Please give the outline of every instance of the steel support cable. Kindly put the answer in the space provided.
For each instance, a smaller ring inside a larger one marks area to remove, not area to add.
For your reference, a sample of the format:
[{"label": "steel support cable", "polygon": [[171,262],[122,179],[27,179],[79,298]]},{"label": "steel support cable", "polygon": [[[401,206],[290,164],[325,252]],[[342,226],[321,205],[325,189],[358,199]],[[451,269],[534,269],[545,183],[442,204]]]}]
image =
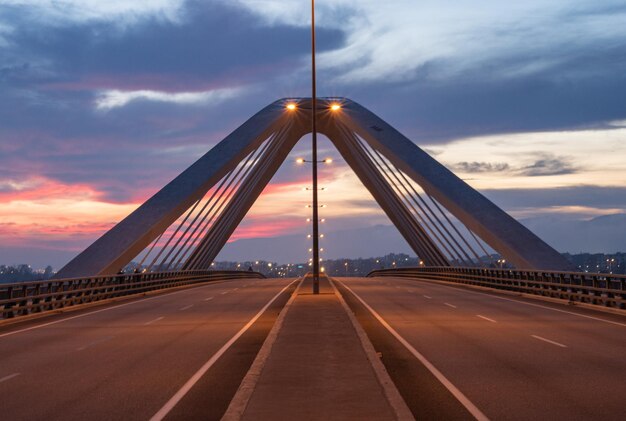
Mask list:
[{"label": "steel support cable", "polygon": [[493,258],[491,255],[485,248],[482,241],[473,231],[466,227],[466,228],[470,234],[474,239],[489,260],[490,263],[493,264],[495,263]]},{"label": "steel support cable", "polygon": [[398,223],[402,226],[409,228],[401,230],[404,236],[409,236],[408,242],[420,257],[434,265],[440,265],[442,264],[433,252],[427,246],[427,241],[420,234],[420,228],[416,226],[414,221],[407,210],[402,205],[387,183],[383,180],[381,175],[376,169],[374,165],[355,140],[354,134],[346,129],[343,129],[347,144],[352,146],[351,151],[358,152],[358,155],[354,155],[354,158],[360,161],[366,168],[362,168],[369,172],[370,181],[378,186],[377,191],[386,197],[385,200],[386,205],[392,207],[395,217],[399,219]]},{"label": "steel support cable", "polygon": [[420,194],[415,188],[413,183],[405,174],[392,164],[397,171],[406,183],[410,186],[416,197],[424,206],[447,235],[447,236],[466,257],[471,263],[472,261],[471,257],[467,253],[465,249],[459,243],[452,233],[451,233],[443,222],[436,214],[432,208]]},{"label": "steel support cable", "polygon": [[[235,180],[236,180],[240,171],[245,165],[239,165],[235,166],[220,182],[209,199],[205,203],[200,211],[196,216],[193,221],[186,229],[182,236],[178,240],[174,247],[170,251],[167,256],[163,259],[162,264],[167,263],[166,271],[172,266],[172,262],[176,260],[181,251],[186,248],[189,241],[198,228],[204,221],[211,210],[219,201],[223,194],[222,188],[226,185],[225,190]],[[258,148],[250,153],[245,161],[247,163],[254,154]],[[209,210],[205,214],[205,211],[210,204],[213,204]],[[169,259],[175,249],[176,251],[173,258]],[[200,222],[196,225],[197,219],[202,216]],[[183,245],[179,247],[180,243],[184,237]],[[188,236],[188,234],[193,226],[193,231]]]},{"label": "steel support cable", "polygon": [[[287,133],[291,130],[292,124],[287,124],[275,137],[272,144],[258,161],[253,172],[247,177],[240,190],[237,191],[236,195],[229,204],[229,207],[211,229],[202,240],[205,245],[200,252],[196,254],[195,259],[189,259],[185,266],[192,264],[196,267],[208,267],[212,261],[217,255],[232,233],[236,229],[236,225],[245,215],[245,208],[248,203],[249,210],[249,197],[255,190],[267,172],[275,163],[277,156],[281,151],[285,142]],[[261,194],[260,190],[257,194]]]},{"label": "steel support cable", "polygon": [[253,171],[248,175],[234,195],[229,205],[235,208],[229,211],[230,215],[226,215],[226,222],[219,220],[219,226],[212,226],[210,230],[204,236],[201,247],[194,254],[185,264],[185,268],[196,267],[207,267],[223,245],[225,239],[223,237],[228,234],[229,225],[231,226],[245,202],[246,197],[258,182],[258,180],[266,169],[271,165],[280,148],[284,142],[286,133],[291,129],[291,124],[287,124],[278,132],[271,141],[261,157],[256,160]]},{"label": "steel support cable", "polygon": [[152,243],[147,253],[145,254],[140,262],[138,267],[141,268],[141,267],[147,258],[152,252],[157,243],[159,242],[163,235],[164,235],[165,231],[163,231]]},{"label": "steel support cable", "polygon": [[[185,216],[183,220],[177,227],[173,234],[169,238],[166,243],[159,251],[150,264],[147,270],[150,271],[155,263],[168,246],[180,228],[187,220],[196,208],[202,199],[198,199],[189,210]],[[163,231],[162,235],[167,231],[169,227]]]},{"label": "steel support cable", "polygon": [[218,217],[222,213],[224,208],[232,201],[242,184],[249,178],[249,174],[255,169],[257,164],[265,154],[266,152],[277,138],[283,136],[284,128],[282,128],[273,134],[262,146],[250,164],[246,163],[246,170],[241,178],[241,182],[236,185],[239,187],[230,189],[227,198],[223,200],[207,222],[196,236],[192,244],[196,244],[199,238],[201,240],[193,251],[187,250],[180,257],[176,263],[177,265],[185,261],[183,267],[188,267],[191,261],[196,261],[198,256],[207,248],[209,243],[205,239],[214,228],[213,226]]},{"label": "steel support cable", "polygon": [[247,167],[245,172],[238,183],[228,190],[227,196],[222,200],[217,208],[212,212],[211,216],[206,222],[200,231],[195,235],[194,240],[190,245],[185,252],[180,255],[176,263],[177,266],[182,263],[184,267],[188,267],[190,258],[195,261],[200,253],[204,253],[204,251],[209,245],[205,240],[206,238],[214,228],[214,226],[226,207],[234,200],[238,191],[254,170],[258,161],[263,155],[273,140],[271,138],[264,146],[257,157]]},{"label": "steel support cable", "polygon": [[[478,255],[474,249],[469,244],[465,238],[451,221],[445,212],[444,212],[439,204],[431,195],[427,194],[430,199],[434,204],[435,206],[444,217],[448,223],[457,234],[468,247],[476,257],[480,262],[480,259]],[[461,220],[460,222],[465,226]]]},{"label": "steel support cable", "polygon": [[353,140],[349,131],[338,125],[344,140],[345,147],[350,154],[350,158],[358,168],[360,176],[363,182],[370,190],[378,202],[384,202],[385,211],[399,229],[413,250],[423,259],[435,261],[434,257],[423,247],[423,241],[420,239],[415,230],[409,229],[411,225],[406,215],[402,213],[397,205],[397,198],[394,198],[386,185],[380,178],[372,164],[364,155],[360,148]]},{"label": "steel support cable", "polygon": [[413,227],[421,243],[423,243],[430,255],[430,259],[435,263],[440,265],[449,266],[448,260],[423,227],[406,205],[403,195],[401,191],[386,174],[383,168],[373,155],[360,140],[357,136],[353,134],[353,139],[359,146],[367,156],[378,173],[382,183],[388,188],[393,196],[407,213],[408,220]]},{"label": "steel support cable", "polygon": [[234,175],[226,185],[212,205],[207,211],[197,226],[195,226],[193,231],[186,240],[182,247],[178,250],[176,254],[171,260],[168,265],[168,270],[175,260],[174,267],[177,267],[188,253],[190,248],[196,243],[197,239],[201,237],[206,229],[208,227],[227,201],[229,200],[233,190],[232,187],[234,182],[235,186],[239,184],[241,180],[245,177],[252,167],[249,166],[250,160],[255,160],[264,150],[269,142],[269,140],[262,145],[253,150],[246,158],[242,165],[238,166]]},{"label": "steel support cable", "polygon": [[368,158],[368,154],[359,143],[354,133],[341,125],[338,125],[342,131],[347,141],[352,143],[354,151],[358,152],[363,163],[368,166],[374,181],[378,184],[380,192],[384,192],[387,196],[389,200],[388,204],[393,206],[396,210],[397,215],[402,215],[402,218],[407,225],[414,228],[408,231],[413,239],[413,247],[421,251],[420,256],[426,260],[430,260],[433,264],[438,265],[449,266],[447,260],[440,250],[436,247],[410,212],[403,204],[396,194],[385,181],[382,175],[371,158]]},{"label": "steel support cable", "polygon": [[[386,168],[385,175],[391,184],[396,188],[407,204],[414,212],[421,222],[425,229],[426,227],[430,233],[432,239],[436,240],[439,245],[443,247],[450,257],[465,263],[465,262],[456,249],[448,241],[441,232],[438,227],[420,205],[407,187],[393,170],[378,150],[370,147],[373,153]],[[398,185],[402,187],[404,191],[404,193],[399,189]],[[415,207],[417,205],[421,212]],[[428,218],[428,223],[424,220]],[[395,183],[391,178],[395,179]]]}]

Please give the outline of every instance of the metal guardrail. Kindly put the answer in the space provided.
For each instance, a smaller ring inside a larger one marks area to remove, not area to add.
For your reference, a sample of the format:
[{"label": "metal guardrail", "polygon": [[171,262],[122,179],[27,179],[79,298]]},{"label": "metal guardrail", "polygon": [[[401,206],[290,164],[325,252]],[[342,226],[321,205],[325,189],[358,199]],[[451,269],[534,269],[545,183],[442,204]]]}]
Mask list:
[{"label": "metal guardrail", "polygon": [[143,293],[154,290],[169,288],[214,280],[224,280],[248,278],[264,278],[265,276],[257,272],[243,271],[214,271],[196,270],[190,271],[136,273],[85,278],[55,279],[4,284],[0,284],[0,320],[41,312],[60,309],[71,306],[88,303],[111,298]]},{"label": "metal guardrail", "polygon": [[367,277],[386,276],[416,278],[465,284],[538,295],[567,300],[571,302],[578,302],[599,305],[621,309],[626,309],[626,276],[595,273],[518,270],[483,268],[431,267],[423,268],[404,268],[375,270],[369,273]]}]

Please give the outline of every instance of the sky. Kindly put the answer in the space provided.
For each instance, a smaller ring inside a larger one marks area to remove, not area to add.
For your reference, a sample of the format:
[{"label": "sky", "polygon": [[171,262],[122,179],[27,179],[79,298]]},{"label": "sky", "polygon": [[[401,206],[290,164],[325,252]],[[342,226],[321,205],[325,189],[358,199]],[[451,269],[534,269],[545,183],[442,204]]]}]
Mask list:
[{"label": "sky", "polygon": [[[263,106],[281,97],[309,95],[309,2],[301,0],[109,0],[0,0],[0,263],[63,264],[143,202]],[[579,222],[626,213],[626,6],[623,0],[534,0],[510,2],[479,0],[317,1],[319,96],[347,96],[373,111],[515,217],[528,221],[541,234],[554,219]],[[232,239],[305,233],[307,174],[292,158],[308,153],[306,141],[300,143]],[[390,223],[342,160],[337,159],[321,173],[321,182],[327,189],[326,230],[355,229]],[[561,251],[574,251],[558,241],[570,237],[551,228],[550,241]],[[321,154],[339,158],[329,141],[321,142]],[[598,243],[593,251],[609,251],[614,245]]]}]

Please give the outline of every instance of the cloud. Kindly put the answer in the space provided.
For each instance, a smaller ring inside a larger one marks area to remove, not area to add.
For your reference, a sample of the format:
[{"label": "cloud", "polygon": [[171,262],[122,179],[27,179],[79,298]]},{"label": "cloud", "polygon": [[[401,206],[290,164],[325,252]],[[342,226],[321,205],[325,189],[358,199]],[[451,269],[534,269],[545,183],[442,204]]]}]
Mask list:
[{"label": "cloud", "polygon": [[565,158],[555,157],[546,157],[536,161],[520,170],[520,174],[531,177],[540,176],[548,176],[570,174],[577,172],[577,169],[572,166]]},{"label": "cloud", "polygon": [[510,168],[509,164],[505,163],[497,163],[479,162],[473,161],[475,162],[460,162],[454,165],[454,169],[465,173],[497,172],[508,171]]},{"label": "cloud", "polygon": [[239,88],[226,88],[200,92],[184,92],[172,93],[147,90],[130,91],[110,90],[101,92],[96,100],[96,108],[100,110],[109,110],[113,108],[122,107],[131,102],[141,100],[147,101],[166,102],[184,105],[202,105],[209,104],[214,105],[228,99],[232,98],[241,93],[243,89]]}]

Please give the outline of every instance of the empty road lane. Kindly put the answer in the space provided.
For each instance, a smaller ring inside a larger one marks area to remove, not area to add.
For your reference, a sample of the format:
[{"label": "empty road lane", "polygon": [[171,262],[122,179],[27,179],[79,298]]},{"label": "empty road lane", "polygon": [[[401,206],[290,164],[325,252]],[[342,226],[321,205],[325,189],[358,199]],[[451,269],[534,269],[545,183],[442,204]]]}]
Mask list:
[{"label": "empty road lane", "polygon": [[6,419],[62,419],[67,420],[104,419],[149,419],[167,403],[195,373],[274,297],[294,280],[244,279],[209,284],[106,307],[88,310],[49,320],[43,319],[34,324],[6,327],[0,330],[0,411]]},{"label": "empty road lane", "polygon": [[626,393],[626,320],[619,316],[571,308],[535,300],[511,298],[505,295],[496,296],[469,289],[448,286],[431,282],[388,277],[382,278],[339,278],[341,283],[352,290],[452,384],[489,418],[513,420],[522,419],[625,419],[626,415],[623,400]]}]

